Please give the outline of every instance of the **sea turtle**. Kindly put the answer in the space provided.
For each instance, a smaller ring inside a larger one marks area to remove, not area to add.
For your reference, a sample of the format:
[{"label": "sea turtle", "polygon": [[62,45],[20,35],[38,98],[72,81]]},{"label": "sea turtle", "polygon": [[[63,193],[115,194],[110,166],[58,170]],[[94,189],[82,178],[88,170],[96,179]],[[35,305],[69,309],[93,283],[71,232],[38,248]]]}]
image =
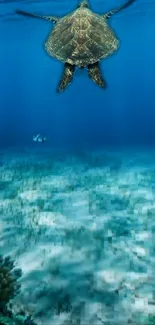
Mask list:
[{"label": "sea turtle", "polygon": [[126,3],[119,7],[106,13],[100,15],[91,11],[89,7],[89,0],[86,0],[81,2],[75,10],[62,18],[54,16],[42,16],[20,10],[16,10],[16,13],[28,16],[44,19],[56,24],[45,43],[45,48],[48,54],[64,63],[64,71],[57,89],[58,93],[62,91],[72,82],[74,72],[76,67],[82,68],[87,67],[89,77],[99,86],[103,88],[107,85],[101,75],[99,64],[100,59],[106,58],[118,50],[119,46],[119,41],[113,31],[109,26],[107,20],[114,14],[132,4],[136,0],[128,0]]}]

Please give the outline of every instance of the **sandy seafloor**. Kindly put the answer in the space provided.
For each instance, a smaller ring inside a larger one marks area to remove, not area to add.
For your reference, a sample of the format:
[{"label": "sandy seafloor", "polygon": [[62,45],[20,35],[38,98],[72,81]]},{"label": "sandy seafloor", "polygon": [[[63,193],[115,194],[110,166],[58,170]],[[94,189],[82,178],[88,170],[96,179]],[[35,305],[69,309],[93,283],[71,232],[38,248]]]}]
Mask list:
[{"label": "sandy seafloor", "polygon": [[155,313],[155,150],[145,151],[135,150],[128,152],[122,151],[118,152],[107,150],[92,152],[80,152],[76,154],[53,154],[49,148],[36,150],[27,148],[18,151],[10,150],[1,151],[0,160],[0,252],[5,255],[9,254],[16,259],[17,266],[22,268],[23,274],[21,281],[21,292],[15,300],[13,309],[17,310],[21,307],[33,315],[38,324],[93,325],[103,324],[107,325],[146,324],[148,315]]}]

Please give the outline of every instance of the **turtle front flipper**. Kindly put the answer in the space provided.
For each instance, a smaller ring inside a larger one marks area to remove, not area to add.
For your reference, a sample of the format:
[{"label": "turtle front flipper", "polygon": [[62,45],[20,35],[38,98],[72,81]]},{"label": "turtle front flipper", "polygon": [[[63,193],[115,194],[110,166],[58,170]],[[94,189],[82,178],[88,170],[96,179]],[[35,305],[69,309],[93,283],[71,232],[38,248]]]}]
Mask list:
[{"label": "turtle front flipper", "polygon": [[71,65],[67,63],[65,63],[64,67],[64,71],[62,77],[58,86],[57,91],[59,93],[63,91],[71,82],[73,79],[74,72],[75,70],[75,66],[73,65]]},{"label": "turtle front flipper", "polygon": [[114,14],[120,11],[121,10],[125,9],[126,8],[136,1],[137,0],[128,0],[127,2],[117,8],[114,9],[102,15],[104,19],[105,18],[108,19]]},{"label": "turtle front flipper", "polygon": [[20,10],[16,10],[16,13],[24,16],[27,16],[35,18],[44,19],[49,21],[52,22],[56,23],[59,19],[58,17],[54,16],[42,16],[28,12],[27,12]]},{"label": "turtle front flipper", "polygon": [[88,65],[88,74],[90,79],[100,87],[105,88],[106,86],[106,84],[104,80],[101,75],[100,67],[98,62],[96,62],[96,63]]}]

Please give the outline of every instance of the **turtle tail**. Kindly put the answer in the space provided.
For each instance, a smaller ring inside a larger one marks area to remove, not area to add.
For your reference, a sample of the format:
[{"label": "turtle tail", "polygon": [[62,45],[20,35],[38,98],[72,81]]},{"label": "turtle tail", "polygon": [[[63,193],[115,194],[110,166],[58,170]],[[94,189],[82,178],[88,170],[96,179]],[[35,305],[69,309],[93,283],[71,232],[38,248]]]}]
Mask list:
[{"label": "turtle tail", "polygon": [[126,8],[136,1],[137,0],[128,0],[126,3],[121,6],[110,11],[105,14],[103,14],[103,17],[107,19],[108,19],[113,15],[121,10],[125,9]]}]

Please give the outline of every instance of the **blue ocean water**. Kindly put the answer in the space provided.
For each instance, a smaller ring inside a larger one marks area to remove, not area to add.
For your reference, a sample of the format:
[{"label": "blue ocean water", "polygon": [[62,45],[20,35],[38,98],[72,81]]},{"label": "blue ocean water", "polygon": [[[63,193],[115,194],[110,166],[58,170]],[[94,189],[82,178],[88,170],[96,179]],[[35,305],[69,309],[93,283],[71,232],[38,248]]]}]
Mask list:
[{"label": "blue ocean water", "polygon": [[[1,95],[0,100],[0,133],[1,145],[29,145],[33,134],[42,133],[49,137],[48,143],[53,146],[72,146],[76,144],[100,145],[133,144],[149,144],[154,142],[155,131],[154,124],[155,117],[154,109],[155,103],[154,88],[155,50],[153,45],[154,25],[154,1],[137,0],[133,5],[113,16],[109,22],[121,42],[120,50],[114,55],[102,62],[101,66],[102,72],[107,83],[106,91],[98,88],[88,79],[86,71],[77,70],[72,84],[63,94],[57,95],[55,90],[61,76],[63,67],[61,63],[48,56],[44,50],[43,45],[51,29],[51,23],[41,20],[21,17],[14,14],[15,8],[38,13],[64,15],[76,8],[77,0],[67,1],[56,1],[0,1],[0,8],[1,19],[0,28],[1,41],[0,62],[1,75],[0,80]],[[91,0],[91,8],[98,13],[105,12],[123,3],[123,0],[118,1],[114,0],[107,1]]]},{"label": "blue ocean water", "polygon": [[[0,0],[0,38],[1,42],[0,59],[0,223],[0,253],[4,257],[9,255],[22,270],[21,287],[19,294],[15,296],[11,307],[14,317],[23,311],[27,317],[31,316],[36,324],[77,325],[146,325],[155,324],[155,173],[155,75],[155,50],[154,41],[155,19],[155,4],[153,0],[137,0],[129,7],[113,16],[109,23],[120,40],[120,48],[116,54],[101,62],[101,70],[107,85],[107,90],[98,88],[88,77],[86,70],[76,70],[73,82],[63,93],[57,94],[56,89],[63,71],[63,64],[47,55],[44,49],[44,44],[53,25],[43,20],[33,19],[15,14],[16,8],[38,14],[63,16],[76,8],[77,0],[18,1]],[[123,4],[123,0],[90,0],[92,10],[98,13],[106,12]],[[0,282],[0,324],[5,324],[8,314],[2,315],[1,304],[4,299],[4,282]],[[44,143],[33,142],[33,136],[39,134],[47,138]],[[0,257],[0,281],[4,277],[3,264]],[[19,320],[7,320],[7,324],[19,324]]]}]

